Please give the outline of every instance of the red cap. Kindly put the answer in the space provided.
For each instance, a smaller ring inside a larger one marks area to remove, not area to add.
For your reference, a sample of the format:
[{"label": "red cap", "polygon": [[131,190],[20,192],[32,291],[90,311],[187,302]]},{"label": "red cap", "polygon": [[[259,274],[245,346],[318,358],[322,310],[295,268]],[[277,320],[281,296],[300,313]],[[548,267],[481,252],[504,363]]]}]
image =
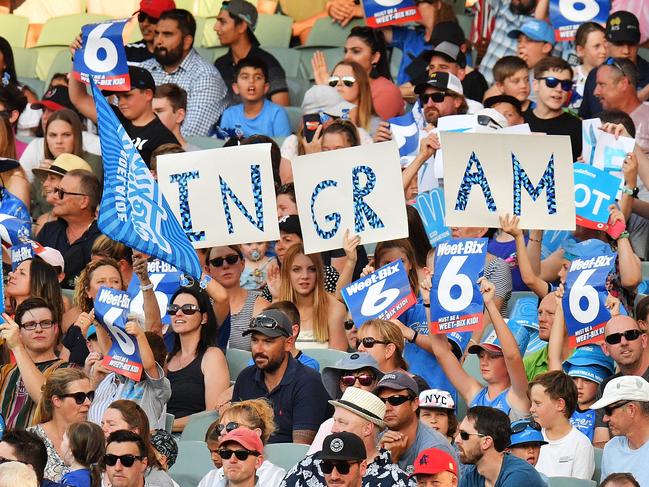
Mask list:
[{"label": "red cap", "polygon": [[418,475],[432,475],[446,471],[447,471],[459,476],[458,466],[454,458],[445,451],[433,448],[425,449],[419,454],[414,463],[414,471],[410,477]]},{"label": "red cap", "polygon": [[223,436],[219,445],[223,445],[228,442],[234,442],[238,443],[245,448],[252,451],[255,451],[261,454],[263,453],[263,445],[260,436],[253,430],[244,427],[240,427],[235,429]]},{"label": "red cap", "polygon": [[162,13],[168,10],[175,9],[176,7],[174,0],[141,0],[140,5],[140,11],[154,18],[159,19]]}]

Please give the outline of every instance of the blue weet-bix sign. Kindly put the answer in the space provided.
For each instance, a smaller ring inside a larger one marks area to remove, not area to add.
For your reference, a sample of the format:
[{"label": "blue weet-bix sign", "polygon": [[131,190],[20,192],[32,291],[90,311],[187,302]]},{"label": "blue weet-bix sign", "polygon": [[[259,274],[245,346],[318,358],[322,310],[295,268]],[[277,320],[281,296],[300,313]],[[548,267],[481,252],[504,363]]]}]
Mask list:
[{"label": "blue weet-bix sign", "polygon": [[611,316],[605,304],[608,293],[606,287],[607,277],[615,265],[616,253],[611,253],[592,257],[587,259],[576,259],[572,261],[566,279],[566,287],[562,302],[571,347],[576,347],[590,343],[596,343],[602,341],[604,337],[604,326]]},{"label": "blue weet-bix sign", "polygon": [[367,25],[374,28],[387,27],[385,26],[421,21],[421,16],[414,0],[362,0],[363,7]]},{"label": "blue weet-bix sign", "polygon": [[481,328],[483,317],[483,300],[477,281],[484,271],[488,238],[478,239],[455,239],[439,244],[436,249],[433,285],[430,293],[431,313],[430,319],[433,333],[447,333],[455,331],[472,331]]},{"label": "blue weet-bix sign", "polygon": [[371,274],[352,283],[342,290],[343,297],[357,327],[361,326],[366,321],[377,318],[389,320],[397,318],[416,303],[416,298],[411,287],[402,261],[398,260],[382,267]]},{"label": "blue weet-bix sign", "polygon": [[558,41],[570,41],[575,39],[576,32],[579,26],[585,22],[593,22],[601,24],[605,24],[611,7],[610,0],[550,0],[549,5],[549,14],[551,22],[555,32],[555,39]]},{"label": "blue weet-bix sign", "polygon": [[[174,293],[178,290],[181,277],[181,273],[173,266],[158,259],[152,259],[148,264],[149,279],[153,285],[153,289],[159,307],[163,325],[170,325],[171,319],[167,312],[167,308],[170,300]],[[143,307],[143,293],[140,287],[140,280],[134,273],[132,279],[128,287],[127,292],[131,299],[130,308],[131,312],[138,313],[142,313]]]}]

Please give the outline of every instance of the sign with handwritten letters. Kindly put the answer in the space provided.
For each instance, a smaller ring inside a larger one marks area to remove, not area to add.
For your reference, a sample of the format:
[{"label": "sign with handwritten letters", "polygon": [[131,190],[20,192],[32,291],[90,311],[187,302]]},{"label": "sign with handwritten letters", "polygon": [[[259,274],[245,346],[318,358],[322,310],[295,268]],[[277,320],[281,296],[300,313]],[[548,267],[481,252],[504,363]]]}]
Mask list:
[{"label": "sign with handwritten letters", "polygon": [[73,76],[78,80],[88,84],[90,76],[100,89],[108,89],[112,91],[130,91],[130,79],[123,39],[123,31],[128,19],[126,20],[112,20],[96,24],[87,24],[82,27],[82,47],[75,51],[73,62]]},{"label": "sign with handwritten letters", "polygon": [[367,25],[374,28],[378,28],[393,25],[416,22],[421,20],[421,16],[417,8],[415,0],[362,0],[365,17]]},{"label": "sign with handwritten letters", "polygon": [[398,149],[394,141],[385,142],[301,156],[292,161],[297,205],[306,253],[310,253],[342,248],[343,236],[346,228],[360,236],[363,244],[408,237],[408,228]]},{"label": "sign with handwritten letters", "polygon": [[580,25],[586,22],[593,22],[601,24],[605,24],[607,20],[611,6],[610,0],[550,0],[549,5],[549,12],[550,20],[555,32],[555,39],[558,41],[571,41],[575,39],[576,32]]},{"label": "sign with handwritten letters", "polygon": [[606,230],[608,226],[609,211],[607,207],[615,202],[615,198],[621,183],[620,179],[598,168],[581,163],[574,163],[576,222],[581,226],[598,230]]},{"label": "sign with handwritten letters", "polygon": [[[149,279],[153,285],[153,289],[158,304],[163,325],[170,325],[171,319],[167,312],[167,307],[171,298],[180,286],[181,272],[171,265],[158,259],[153,259],[148,262]],[[131,299],[129,311],[138,314],[143,314],[143,293],[140,287],[140,281],[136,274],[134,274],[126,292]]]},{"label": "sign with handwritten letters", "polygon": [[196,249],[224,245],[279,240],[279,231],[270,150],[271,144],[254,144],[185,153],[163,155],[158,158],[158,181],[167,200],[182,224],[183,230]]},{"label": "sign with handwritten letters", "polygon": [[607,277],[615,264],[616,254],[612,253],[584,259],[575,259],[571,264],[566,279],[566,287],[562,302],[570,345],[574,347],[603,341],[605,324],[611,317],[610,313],[605,304],[608,294],[606,286]]},{"label": "sign with handwritten letters", "polygon": [[418,194],[411,206],[416,208],[422,220],[427,235],[432,246],[435,247],[441,242],[445,241],[451,238],[450,229],[445,225],[444,216],[444,197],[442,189],[437,188],[428,192]]},{"label": "sign with handwritten letters", "polygon": [[484,271],[488,238],[478,239],[453,239],[438,245],[435,252],[435,260],[433,284],[430,294],[430,316],[432,331],[437,334],[461,331],[473,331],[481,328],[483,319],[483,299],[477,281]]},{"label": "sign with handwritten letters", "polygon": [[131,300],[128,293],[102,286],[94,300],[94,307],[96,319],[101,323],[112,339],[112,344],[108,354],[103,358],[102,365],[106,368],[136,381],[141,379],[143,368],[137,341],[134,337],[126,333],[125,329]]},{"label": "sign with handwritten letters", "polygon": [[457,133],[442,132],[440,136],[444,152],[444,185],[446,208],[446,222],[447,226],[472,227],[499,227],[499,216],[507,213],[521,217],[519,227],[526,229],[558,229],[573,230],[575,226],[575,217],[573,165],[570,140],[567,136]]},{"label": "sign with handwritten letters", "polygon": [[384,266],[373,273],[359,279],[343,289],[342,294],[355,324],[359,327],[368,320],[377,318],[388,320],[397,318],[416,303],[416,298],[410,284],[407,273],[400,259]]}]

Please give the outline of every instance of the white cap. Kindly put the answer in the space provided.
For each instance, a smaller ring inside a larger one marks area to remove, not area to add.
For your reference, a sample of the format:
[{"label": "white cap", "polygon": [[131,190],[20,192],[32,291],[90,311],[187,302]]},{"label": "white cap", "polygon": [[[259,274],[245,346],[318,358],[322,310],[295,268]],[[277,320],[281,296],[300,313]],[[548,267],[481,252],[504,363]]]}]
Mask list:
[{"label": "white cap", "polygon": [[620,401],[630,401],[649,402],[649,382],[639,376],[632,376],[626,375],[615,378],[608,382],[604,389],[603,396],[590,407],[592,409],[600,409]]},{"label": "white cap", "polygon": [[344,110],[351,110],[357,106],[344,100],[335,88],[325,85],[315,85],[308,90],[305,94],[301,108],[304,115],[311,114],[315,114],[322,112],[337,117],[341,117]]},{"label": "white cap", "polygon": [[421,392],[419,396],[419,408],[437,408],[453,410],[456,407],[452,396],[448,391],[439,389],[429,389]]},{"label": "white cap", "polygon": [[476,116],[485,115],[490,118],[496,122],[502,127],[508,127],[509,124],[505,116],[495,109],[493,108],[484,108],[477,112]]},{"label": "white cap", "polygon": [[36,251],[36,255],[52,266],[55,267],[61,267],[61,271],[64,272],[64,259],[60,251],[54,248],[50,247],[44,247],[40,252]]}]

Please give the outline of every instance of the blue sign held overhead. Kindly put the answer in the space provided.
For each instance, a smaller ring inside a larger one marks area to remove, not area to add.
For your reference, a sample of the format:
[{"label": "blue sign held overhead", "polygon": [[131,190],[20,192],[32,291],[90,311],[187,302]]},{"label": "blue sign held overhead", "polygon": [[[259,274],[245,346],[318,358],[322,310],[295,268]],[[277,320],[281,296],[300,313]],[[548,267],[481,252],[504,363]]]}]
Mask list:
[{"label": "blue sign held overhead", "polygon": [[555,39],[558,41],[570,41],[575,39],[576,32],[579,26],[585,22],[591,21],[602,25],[606,23],[609,13],[611,7],[610,0],[550,0],[549,7],[549,14],[552,25],[555,31]]},{"label": "blue sign held overhead", "polygon": [[425,193],[418,194],[412,206],[416,208],[421,218],[428,237],[432,247],[436,247],[440,243],[448,240],[452,237],[450,230],[445,224],[444,218],[445,212],[443,189],[437,188]]},{"label": "blue sign held overhead", "polygon": [[621,179],[612,175],[608,172],[583,163],[574,163],[574,170],[576,220],[578,225],[597,230],[606,230],[608,227],[609,211],[608,207],[615,202],[616,195],[621,184]]},{"label": "blue sign held overhead", "polygon": [[392,118],[388,120],[393,138],[397,143],[399,150],[399,155],[402,157],[410,155],[416,152],[419,146],[419,131],[414,116],[411,111],[401,116]]},{"label": "blue sign held overhead", "polygon": [[362,0],[363,7],[367,25],[374,28],[377,28],[406,23],[416,22],[422,19],[415,0]]}]

